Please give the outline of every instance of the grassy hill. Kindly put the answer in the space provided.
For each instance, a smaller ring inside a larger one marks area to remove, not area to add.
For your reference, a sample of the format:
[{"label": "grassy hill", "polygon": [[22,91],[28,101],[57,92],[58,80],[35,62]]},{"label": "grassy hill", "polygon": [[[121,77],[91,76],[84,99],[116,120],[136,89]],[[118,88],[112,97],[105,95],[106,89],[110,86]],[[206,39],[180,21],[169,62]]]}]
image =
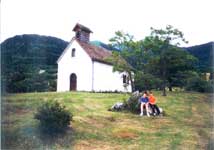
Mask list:
[{"label": "grassy hill", "polygon": [[[93,149],[112,150],[119,150],[124,149],[128,150],[149,149],[186,149],[190,150],[212,148],[213,144],[211,140],[211,132],[213,128],[213,116],[211,116],[212,111],[211,95],[196,93],[176,92],[168,93],[168,97],[162,97],[160,92],[155,91],[154,93],[157,97],[158,105],[166,111],[166,116],[162,117],[140,117],[139,115],[126,112],[112,112],[106,110],[116,102],[121,102],[129,96],[126,94],[110,94],[77,92],[57,93],[38,93],[16,94],[11,94],[7,95],[2,98],[2,147],[5,149],[62,149],[89,150]],[[65,135],[61,135],[54,137],[47,137],[39,132],[38,127],[38,121],[32,118],[37,108],[43,101],[48,100],[57,100],[65,104],[74,115],[74,117],[70,128]]]}]

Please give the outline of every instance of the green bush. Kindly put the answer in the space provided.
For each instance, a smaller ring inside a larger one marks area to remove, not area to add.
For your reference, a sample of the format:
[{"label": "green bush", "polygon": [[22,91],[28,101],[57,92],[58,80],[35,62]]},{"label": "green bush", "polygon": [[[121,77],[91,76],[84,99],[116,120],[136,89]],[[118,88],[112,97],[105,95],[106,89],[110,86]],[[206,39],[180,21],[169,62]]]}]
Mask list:
[{"label": "green bush", "polygon": [[69,125],[71,120],[72,120],[72,114],[67,110],[65,106],[60,103],[56,101],[48,101],[44,103],[44,104],[39,107],[38,108],[37,112],[35,115],[35,119],[37,119],[40,121],[40,125],[41,129],[45,132],[52,133],[56,133],[64,131],[68,126]]},{"label": "green bush", "polygon": [[191,91],[204,92],[208,92],[212,93],[214,88],[213,84],[213,80],[208,81],[204,80],[199,77],[192,77],[191,79],[190,77],[187,81],[187,84],[185,88],[187,91]]},{"label": "green bush", "polygon": [[211,81],[207,81],[206,87],[205,90],[206,92],[213,93],[214,91],[214,80],[209,80]]},{"label": "green bush", "polygon": [[140,95],[135,96],[137,95],[132,95],[128,100],[124,102],[125,104],[125,108],[129,111],[133,112],[134,113],[139,113],[140,111],[140,107],[141,103],[139,102],[140,96]]}]

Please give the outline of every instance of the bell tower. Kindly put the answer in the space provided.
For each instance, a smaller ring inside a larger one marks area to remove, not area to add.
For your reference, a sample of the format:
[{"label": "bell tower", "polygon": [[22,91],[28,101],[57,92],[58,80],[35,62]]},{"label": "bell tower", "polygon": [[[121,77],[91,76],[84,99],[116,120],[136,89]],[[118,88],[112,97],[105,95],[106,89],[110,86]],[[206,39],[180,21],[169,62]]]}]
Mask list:
[{"label": "bell tower", "polygon": [[88,43],[90,40],[90,33],[93,33],[89,28],[82,25],[78,23],[77,23],[73,29],[73,30],[76,34],[75,35],[76,39],[80,40],[79,41]]}]

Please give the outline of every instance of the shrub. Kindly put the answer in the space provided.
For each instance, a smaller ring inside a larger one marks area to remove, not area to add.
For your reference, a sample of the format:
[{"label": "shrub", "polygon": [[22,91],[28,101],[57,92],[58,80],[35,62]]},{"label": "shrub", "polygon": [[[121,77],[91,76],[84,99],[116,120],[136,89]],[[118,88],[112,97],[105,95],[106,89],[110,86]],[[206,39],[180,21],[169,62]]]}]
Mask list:
[{"label": "shrub", "polygon": [[213,93],[214,91],[214,80],[209,80],[211,81],[207,81],[207,84],[205,90],[206,92]]},{"label": "shrub", "polygon": [[193,77],[187,80],[187,84],[185,88],[187,91],[191,91],[204,92],[213,92],[214,86],[213,87],[213,82],[212,80],[208,81],[204,80],[199,77]]},{"label": "shrub", "polygon": [[139,99],[141,95],[132,95],[128,100],[124,102],[125,104],[125,108],[129,111],[130,111],[134,113],[139,113],[140,112],[140,108],[141,102],[140,104]]},{"label": "shrub", "polygon": [[38,108],[37,112],[35,115],[35,119],[37,119],[40,121],[40,125],[41,129],[45,132],[51,133],[55,133],[64,131],[69,124],[72,119],[72,115],[65,107],[65,106],[56,101],[48,101],[39,107]]}]

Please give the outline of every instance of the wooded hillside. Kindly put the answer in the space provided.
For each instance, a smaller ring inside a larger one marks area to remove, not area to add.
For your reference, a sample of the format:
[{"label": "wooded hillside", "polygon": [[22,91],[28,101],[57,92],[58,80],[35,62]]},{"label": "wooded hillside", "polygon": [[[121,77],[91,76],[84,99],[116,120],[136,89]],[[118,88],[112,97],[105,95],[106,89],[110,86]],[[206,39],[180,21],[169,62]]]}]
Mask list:
[{"label": "wooded hillside", "polygon": [[213,60],[214,46],[214,42],[211,42],[207,43],[199,45],[183,48],[185,49],[197,58],[198,58],[197,68],[202,72],[213,72],[214,69],[213,64]]},{"label": "wooded hillside", "polygon": [[[2,72],[1,76],[2,84],[2,90],[9,92],[24,92],[47,91],[56,91],[57,67],[56,61],[66,47],[68,43],[65,41],[58,38],[48,36],[44,36],[33,34],[27,35],[18,35],[8,39],[1,43],[1,64]],[[199,59],[199,61],[197,64],[198,69],[203,72],[209,72],[214,69],[212,65],[213,55],[213,48],[214,42],[204,44],[185,48],[188,51],[193,55]],[[112,49],[117,50],[111,47],[110,46],[99,41],[92,41],[91,44],[103,47],[110,50]]]},{"label": "wooded hillside", "polygon": [[3,90],[10,92],[24,92],[45,91],[55,91],[56,89],[57,66],[56,62],[58,58],[69,42],[67,42],[57,38],[48,36],[32,35],[18,35],[8,39],[4,41],[1,45],[1,52],[2,60],[1,64],[2,70],[2,80]]}]

